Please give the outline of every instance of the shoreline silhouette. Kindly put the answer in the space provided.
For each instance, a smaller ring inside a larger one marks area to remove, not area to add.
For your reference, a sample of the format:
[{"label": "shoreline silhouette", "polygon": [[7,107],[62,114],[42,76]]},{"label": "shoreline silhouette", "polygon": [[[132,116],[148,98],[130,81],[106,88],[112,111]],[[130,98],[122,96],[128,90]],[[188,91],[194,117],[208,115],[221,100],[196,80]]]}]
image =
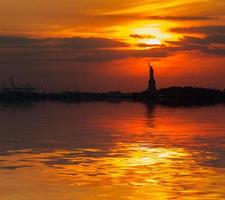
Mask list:
[{"label": "shoreline silhouette", "polygon": [[12,78],[10,79],[11,87],[2,86],[0,93],[0,102],[10,103],[25,102],[50,101],[72,102],[91,101],[139,101],[151,104],[161,104],[170,106],[185,105],[203,105],[221,103],[225,103],[225,90],[221,90],[189,86],[183,87],[176,86],[172,87],[164,88],[158,90],[154,74],[154,70],[152,66],[148,63],[149,69],[149,77],[148,86],[145,91],[137,92],[122,92],[118,91],[110,92],[103,92],[99,93],[95,92],[65,91],[61,92],[40,92],[35,88],[30,85],[17,86]]}]

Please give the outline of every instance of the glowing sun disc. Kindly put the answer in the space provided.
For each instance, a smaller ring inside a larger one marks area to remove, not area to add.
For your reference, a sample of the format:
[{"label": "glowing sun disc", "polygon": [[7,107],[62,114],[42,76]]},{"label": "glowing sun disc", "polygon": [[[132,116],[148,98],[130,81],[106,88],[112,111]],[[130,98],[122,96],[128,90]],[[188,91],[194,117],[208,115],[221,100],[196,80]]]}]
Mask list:
[{"label": "glowing sun disc", "polygon": [[145,39],[141,41],[142,43],[150,45],[161,45],[161,41],[158,39]]}]

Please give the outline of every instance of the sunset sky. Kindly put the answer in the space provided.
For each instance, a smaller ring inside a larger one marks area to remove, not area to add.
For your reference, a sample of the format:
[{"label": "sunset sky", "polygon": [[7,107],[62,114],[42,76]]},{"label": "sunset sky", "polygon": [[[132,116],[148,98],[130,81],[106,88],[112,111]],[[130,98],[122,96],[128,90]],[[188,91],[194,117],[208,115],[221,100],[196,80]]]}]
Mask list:
[{"label": "sunset sky", "polygon": [[111,90],[136,91],[146,89],[148,74],[147,61],[151,62],[155,69],[159,88],[177,85],[190,85],[224,89],[225,83],[225,1],[220,0],[89,0],[9,0],[0,2],[0,84],[8,83],[9,77],[13,76],[17,84],[28,83],[50,90],[77,89],[84,91],[102,91]]}]

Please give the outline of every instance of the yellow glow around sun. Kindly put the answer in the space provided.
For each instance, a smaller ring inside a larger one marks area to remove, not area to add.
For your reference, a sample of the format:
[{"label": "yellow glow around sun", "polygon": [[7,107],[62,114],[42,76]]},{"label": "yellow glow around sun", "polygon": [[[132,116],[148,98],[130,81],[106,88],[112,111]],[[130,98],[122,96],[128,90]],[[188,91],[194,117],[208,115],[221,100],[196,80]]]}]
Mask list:
[{"label": "yellow glow around sun", "polygon": [[126,26],[112,27],[106,31],[112,33],[112,37],[113,39],[117,39],[128,43],[130,46],[129,48],[133,49],[138,48],[136,49],[143,48],[151,48],[151,46],[158,45],[167,45],[169,44],[165,41],[177,41],[181,37],[180,34],[174,33],[170,31],[171,28],[177,26],[177,23],[173,22],[163,22],[151,23],[144,21],[140,21]]},{"label": "yellow glow around sun", "polygon": [[165,44],[165,41],[176,40],[180,37],[177,36],[177,34],[172,33],[168,30],[175,24],[169,22],[165,23],[166,22],[161,23],[155,23],[144,25],[145,24],[137,26],[136,27],[136,28],[133,27],[130,31],[130,35],[134,35],[137,37],[130,39],[131,43],[136,44],[156,45],[160,45]]},{"label": "yellow glow around sun", "polygon": [[164,41],[169,38],[171,38],[171,34],[168,33],[162,30],[160,27],[156,26],[146,26],[148,27],[138,28],[134,29],[132,34],[136,34],[141,36],[142,35],[149,37],[150,38],[145,38],[141,39],[142,44],[143,43],[150,44],[161,44],[163,40]]}]

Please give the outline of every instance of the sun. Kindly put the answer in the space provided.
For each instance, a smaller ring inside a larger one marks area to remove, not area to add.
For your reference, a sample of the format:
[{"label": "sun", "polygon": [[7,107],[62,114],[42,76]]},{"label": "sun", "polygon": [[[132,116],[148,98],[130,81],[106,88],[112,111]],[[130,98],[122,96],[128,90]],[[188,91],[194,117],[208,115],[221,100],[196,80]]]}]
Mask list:
[{"label": "sun", "polygon": [[153,39],[143,39],[139,41],[140,43],[150,45],[161,45],[162,44],[160,39],[155,39],[157,38]]}]

